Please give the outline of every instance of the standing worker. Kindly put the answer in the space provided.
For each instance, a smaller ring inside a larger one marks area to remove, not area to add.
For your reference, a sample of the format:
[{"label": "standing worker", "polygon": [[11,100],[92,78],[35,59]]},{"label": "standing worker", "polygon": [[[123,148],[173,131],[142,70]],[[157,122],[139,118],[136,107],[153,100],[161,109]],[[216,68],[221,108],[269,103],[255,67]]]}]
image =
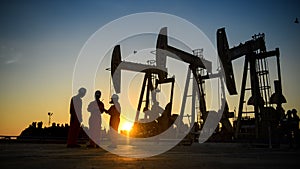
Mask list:
[{"label": "standing worker", "polygon": [[118,103],[119,98],[118,95],[114,94],[113,94],[109,103],[113,105],[107,110],[105,110],[106,113],[110,115],[110,121],[109,123],[110,127],[110,131],[111,145],[108,147],[112,148],[116,148],[117,144],[117,139],[118,129],[120,121],[121,107],[119,101]]},{"label": "standing worker", "polygon": [[293,135],[292,120],[293,122],[292,115],[292,111],[290,110],[288,110],[286,115],[287,123],[287,136],[289,144],[289,147],[292,148],[293,148],[293,144],[294,140]]},{"label": "standing worker", "polygon": [[88,132],[89,136],[89,145],[86,147],[94,148],[99,146],[101,134],[101,126],[102,120],[101,115],[104,111],[104,105],[102,101],[100,101],[101,96],[101,92],[100,90],[96,90],[95,95],[94,94],[95,100],[89,103],[87,110],[91,113],[89,120],[89,128]]},{"label": "standing worker", "polygon": [[297,111],[296,109],[292,109],[292,111],[291,112],[293,117],[292,118],[291,126],[294,138],[294,142],[297,149],[299,146],[299,140],[300,142],[299,137],[299,116],[297,115]]},{"label": "standing worker", "polygon": [[80,88],[77,95],[72,97],[70,104],[70,126],[68,134],[67,145],[67,147],[72,148],[80,147],[79,143],[78,145],[77,142],[77,141],[79,134],[81,126],[80,126],[82,122],[82,99],[85,95],[86,93],[86,89],[84,88]]}]

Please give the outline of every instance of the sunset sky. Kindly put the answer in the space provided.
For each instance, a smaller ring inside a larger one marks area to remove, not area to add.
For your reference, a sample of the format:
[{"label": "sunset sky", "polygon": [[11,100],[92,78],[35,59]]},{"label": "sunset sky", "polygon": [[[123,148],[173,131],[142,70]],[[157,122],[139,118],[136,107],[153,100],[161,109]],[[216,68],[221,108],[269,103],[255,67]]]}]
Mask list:
[{"label": "sunset sky", "polygon": [[[72,80],[75,63],[80,51],[85,43],[93,33],[106,24],[125,15],[144,12],[159,12],[171,14],[183,18],[197,26],[211,41],[216,47],[216,30],[225,26],[230,46],[236,45],[250,39],[255,33],[265,33],[267,49],[271,50],[280,47],[283,91],[288,103],[283,105],[285,109],[295,108],[300,112],[300,93],[299,86],[300,58],[299,54],[300,34],[300,24],[293,23],[296,17],[300,18],[300,3],[296,0],[289,0],[285,1],[273,0],[261,1],[257,0],[251,1],[242,0],[238,1],[217,1],[213,0],[207,1],[179,1],[175,0],[169,1],[95,1],[88,3],[81,1],[40,1],[36,0],[18,1],[0,1],[0,78],[0,135],[19,135],[21,131],[34,121],[43,121],[46,126],[48,122],[48,112],[53,112],[52,121],[57,123],[64,124],[69,122],[69,102],[72,95]],[[243,64],[243,58],[233,62],[236,75],[237,86],[239,91],[241,80],[240,76]],[[98,87],[104,92],[102,98],[106,108],[109,108],[109,86],[107,82],[106,87],[101,85]],[[230,110],[238,106],[238,96],[229,97]],[[109,82],[109,71],[106,76],[101,77]],[[87,95],[91,96],[94,92],[89,90]],[[110,66],[109,64],[105,67],[99,67],[104,69]],[[136,105],[137,98],[132,103]]]}]

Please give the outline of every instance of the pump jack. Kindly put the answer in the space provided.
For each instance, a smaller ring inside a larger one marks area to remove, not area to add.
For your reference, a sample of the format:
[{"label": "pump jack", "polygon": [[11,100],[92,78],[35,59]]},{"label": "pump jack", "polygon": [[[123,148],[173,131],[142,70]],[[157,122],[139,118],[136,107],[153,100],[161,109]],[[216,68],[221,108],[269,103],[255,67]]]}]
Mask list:
[{"label": "pump jack", "polygon": [[[173,93],[175,78],[171,77],[172,78],[167,78],[167,68],[163,67],[158,67],[156,66],[143,64],[124,61],[121,60],[121,49],[120,45],[116,45],[113,50],[111,62],[111,75],[113,83],[114,88],[117,94],[121,92],[121,70],[125,70],[144,73],[144,77],[142,85],[142,87],[139,99],[135,119],[135,125],[144,126],[148,126],[149,124],[144,124],[139,124],[139,117],[143,101],[145,90],[146,86],[147,87],[146,91],[146,95],[145,106],[143,110],[143,111],[148,110],[150,101],[150,92],[155,89],[156,89],[159,84],[171,83],[170,103],[172,106],[173,98]],[[151,80],[152,75],[158,75],[159,79],[156,79],[156,82],[155,86],[152,82],[152,78]],[[157,134],[156,131],[150,131],[150,136]],[[150,124],[151,125],[155,125],[153,126],[158,127],[156,123],[153,120]],[[152,126],[149,128],[153,128]],[[149,133],[149,131],[145,132]]]},{"label": "pump jack", "polygon": [[[156,88],[157,88],[157,85],[165,83],[172,83],[170,101],[172,111],[173,92],[175,77],[167,78],[166,57],[171,57],[189,64],[189,69],[193,74],[196,80],[195,83],[197,87],[200,98],[199,98],[201,110],[202,112],[206,112],[206,108],[205,104],[204,93],[202,85],[204,83],[203,80],[208,78],[211,73],[212,66],[211,62],[200,58],[194,55],[168,45],[167,28],[165,27],[161,29],[157,39],[156,52],[156,66],[152,66],[140,64],[129,62],[121,61],[121,56],[120,45],[115,46],[112,56],[111,69],[111,74],[113,78],[113,84],[116,92],[119,93],[120,91],[121,77],[121,70],[129,70],[134,71],[141,72],[145,73],[139,100],[136,115],[135,122],[138,122],[138,118],[140,113],[144,94],[147,85],[145,106],[143,110],[148,110],[149,104],[149,100],[150,92]],[[207,76],[201,76],[198,71],[199,68],[207,70]],[[155,85],[152,84],[151,77],[152,74],[156,74],[158,78]],[[182,121],[183,111],[181,113],[179,121]],[[178,114],[174,116],[171,121],[177,118]],[[196,92],[194,96],[196,98]],[[196,90],[196,88],[193,89]]]},{"label": "pump jack", "polygon": [[[193,92],[192,96],[193,102],[194,104],[197,93],[199,94],[200,110],[203,113],[207,111],[206,109],[206,105],[204,95],[205,97],[203,86],[204,80],[209,78],[209,75],[213,74],[212,73],[212,63],[209,61],[202,58],[202,59],[194,55],[181,50],[172,46],[168,45],[167,27],[165,27],[160,30],[157,40],[156,51],[156,60],[161,60],[160,62],[162,67],[166,65],[166,57],[168,56],[178,60],[189,64],[189,67],[187,75],[186,87],[184,93],[180,115],[179,117],[182,118],[183,116],[186,98],[187,93],[187,89],[191,72],[192,72],[193,76],[194,76],[193,87]],[[204,75],[199,74],[199,69],[206,69],[208,74]],[[194,123],[195,111],[193,108],[196,106],[192,105],[192,123]]]},{"label": "pump jack", "polygon": [[[206,106],[205,96],[205,92],[203,86],[206,80],[217,78],[221,79],[221,88],[223,103],[224,103],[223,107],[225,107],[221,121],[222,125],[227,132],[232,134],[233,130],[232,126],[230,123],[229,118],[233,117],[233,112],[229,112],[227,102],[225,97],[225,93],[223,83],[222,84],[223,79],[222,75],[221,70],[219,72],[215,73],[212,72],[212,62],[209,61],[194,55],[181,50],[169,45],[168,44],[167,28],[165,27],[160,30],[160,32],[157,41],[156,49],[157,48],[156,52],[160,54],[157,55],[157,59],[164,59],[167,57],[161,57],[161,55],[168,56],[181,61],[189,64],[189,68],[187,74],[185,87],[182,100],[180,116],[178,117],[182,118],[184,112],[187,96],[187,92],[189,84],[190,75],[193,74],[192,104],[192,113],[191,118],[192,116],[191,124],[200,125],[200,120],[204,125],[208,112]],[[198,98],[200,110],[199,109],[200,113],[197,114],[197,122],[195,122],[195,106],[196,98]],[[230,93],[235,93],[235,85],[233,89],[230,84],[226,84],[227,88],[231,87]],[[234,75],[233,73],[228,73],[224,75],[226,79]],[[206,74],[201,73],[198,69],[206,70]],[[203,126],[198,126],[199,128],[195,132],[199,131]],[[225,67],[226,72],[228,72],[228,67]],[[165,63],[165,60],[163,60],[159,63]],[[217,111],[222,111],[221,109]]]},{"label": "pump jack", "polygon": [[[232,61],[243,56],[245,56],[244,68],[242,80],[239,104],[237,122],[236,120],[235,138],[247,138],[266,139],[268,138],[271,143],[271,135],[273,135],[279,123],[280,119],[284,113],[281,104],[287,102],[282,94],[281,81],[279,56],[279,49],[277,48],[271,51],[267,51],[265,45],[264,34],[254,35],[252,39],[236,47],[229,48],[225,30],[225,28],[221,28],[217,30],[217,45],[219,57],[225,69],[225,74],[231,74],[231,76],[226,76],[226,81],[230,95],[237,94],[235,90],[235,81],[232,68]],[[277,66],[278,80],[274,80],[275,86],[275,95],[274,93],[270,99],[270,85],[268,79],[268,75],[269,71],[267,67],[266,58],[276,56],[277,60]],[[251,96],[248,101],[248,105],[254,105],[254,112],[243,112],[243,108],[245,93],[246,90],[251,90]],[[247,120],[242,117],[244,113],[254,113],[254,119]],[[248,66],[250,71],[250,80],[251,88],[246,88],[247,75],[248,71]],[[276,111],[270,104],[277,104]]]}]

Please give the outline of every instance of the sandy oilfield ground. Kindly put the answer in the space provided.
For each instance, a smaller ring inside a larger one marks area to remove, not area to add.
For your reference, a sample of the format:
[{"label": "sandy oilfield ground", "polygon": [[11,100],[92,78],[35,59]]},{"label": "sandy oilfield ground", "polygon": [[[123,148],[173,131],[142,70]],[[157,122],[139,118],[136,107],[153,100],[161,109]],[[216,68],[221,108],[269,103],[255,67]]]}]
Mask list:
[{"label": "sandy oilfield ground", "polygon": [[[88,148],[84,145],[79,148],[66,148],[66,144],[48,144],[26,143],[9,143],[5,142],[0,144],[0,168],[3,169],[52,169],[93,169],[103,168],[108,169],[122,169],[126,168],[139,169],[154,169],[158,168],[171,169],[188,169],[192,168],[209,169],[261,169],[265,168],[276,169],[284,169],[300,166],[300,151],[295,149],[290,149],[288,146],[284,145],[279,148],[270,148],[263,146],[252,145],[243,143],[213,143],[193,144],[190,146],[177,146],[164,153],[150,157],[141,158],[123,157],[112,153],[106,149],[100,148]],[[124,151],[132,153],[142,153],[136,151],[136,145],[118,145],[118,151]]]}]

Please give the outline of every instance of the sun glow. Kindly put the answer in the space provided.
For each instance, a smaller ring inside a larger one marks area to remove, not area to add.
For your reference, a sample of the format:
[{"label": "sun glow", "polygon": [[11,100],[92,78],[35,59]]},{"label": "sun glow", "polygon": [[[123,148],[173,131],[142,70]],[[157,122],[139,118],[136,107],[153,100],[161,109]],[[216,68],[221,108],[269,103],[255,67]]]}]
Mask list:
[{"label": "sun glow", "polygon": [[131,131],[130,130],[132,129],[133,125],[133,123],[127,121],[122,125],[121,130]]}]

